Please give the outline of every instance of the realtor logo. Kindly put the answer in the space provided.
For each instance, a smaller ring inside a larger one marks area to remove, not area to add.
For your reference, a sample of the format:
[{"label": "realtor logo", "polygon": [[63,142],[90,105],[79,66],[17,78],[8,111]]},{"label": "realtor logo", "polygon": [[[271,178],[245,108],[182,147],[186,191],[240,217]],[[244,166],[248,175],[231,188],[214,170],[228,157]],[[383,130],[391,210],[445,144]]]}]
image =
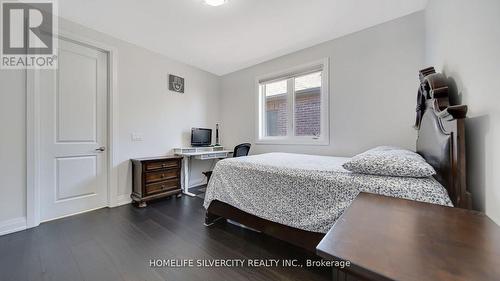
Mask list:
[{"label": "realtor logo", "polygon": [[57,67],[57,57],[55,53],[57,40],[54,36],[57,25],[57,20],[55,4],[54,0],[36,1],[2,1],[1,4],[2,25],[1,30],[1,68],[6,69],[53,69]]}]

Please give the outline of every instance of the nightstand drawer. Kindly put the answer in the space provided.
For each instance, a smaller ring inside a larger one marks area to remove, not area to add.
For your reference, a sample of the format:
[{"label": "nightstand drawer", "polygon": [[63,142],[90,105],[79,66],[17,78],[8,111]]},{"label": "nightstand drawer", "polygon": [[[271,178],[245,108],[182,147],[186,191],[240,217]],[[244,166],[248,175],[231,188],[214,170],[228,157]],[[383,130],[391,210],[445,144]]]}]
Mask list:
[{"label": "nightstand drawer", "polygon": [[145,171],[149,171],[165,169],[179,168],[179,161],[177,160],[173,160],[169,161],[153,162],[145,163]]},{"label": "nightstand drawer", "polygon": [[169,190],[180,189],[180,183],[179,179],[172,179],[174,180],[169,180],[155,183],[146,185],[145,187],[145,191],[146,195],[149,195],[157,193],[164,192]]},{"label": "nightstand drawer", "polygon": [[178,176],[179,170],[165,170],[167,171],[152,172],[146,173],[145,176],[145,183],[147,184],[156,182],[161,181],[174,179],[178,178]]},{"label": "nightstand drawer", "polygon": [[147,201],[153,200],[158,198],[176,195],[182,193],[180,184],[181,172],[181,165],[182,157],[176,156],[164,156],[162,157],[152,157],[131,159],[133,168],[133,188],[131,198],[137,203],[139,207],[145,207]]}]

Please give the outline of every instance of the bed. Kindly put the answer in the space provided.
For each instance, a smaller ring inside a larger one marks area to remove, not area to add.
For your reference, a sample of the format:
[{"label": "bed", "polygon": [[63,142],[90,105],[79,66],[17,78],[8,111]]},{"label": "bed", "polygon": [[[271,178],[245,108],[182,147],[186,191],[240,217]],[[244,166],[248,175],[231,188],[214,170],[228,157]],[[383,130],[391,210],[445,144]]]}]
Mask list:
[{"label": "bed", "polygon": [[420,71],[420,84],[417,101],[417,113],[415,127],[418,131],[417,151],[436,171],[435,176],[426,178],[392,177],[353,173],[346,170],[341,166],[350,158],[280,153],[274,153],[224,160],[217,164],[207,189],[204,205],[207,210],[205,224],[209,226],[222,219],[230,219],[274,237],[286,241],[313,252],[317,244],[338,218],[360,192],[366,192],[455,207],[470,208],[471,200],[465,185],[465,162],[464,121],[467,110],[466,105],[450,106],[446,78],[431,67]]},{"label": "bed", "polygon": [[215,169],[206,193],[204,205],[207,209],[214,200],[223,202],[246,212],[267,220],[311,232],[326,233],[338,218],[360,192],[366,192],[448,206],[452,206],[451,200],[443,186],[433,178],[394,177],[355,173],[345,170],[341,165],[350,158],[281,153],[270,153],[246,157],[229,159],[219,162]]}]

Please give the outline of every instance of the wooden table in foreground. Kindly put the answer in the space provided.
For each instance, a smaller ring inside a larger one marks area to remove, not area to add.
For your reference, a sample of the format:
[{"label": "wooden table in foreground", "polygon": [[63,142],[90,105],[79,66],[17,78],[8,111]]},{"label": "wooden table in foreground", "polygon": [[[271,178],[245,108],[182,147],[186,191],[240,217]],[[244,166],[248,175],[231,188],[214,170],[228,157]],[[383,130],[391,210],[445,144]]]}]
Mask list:
[{"label": "wooden table in foreground", "polygon": [[500,227],[483,214],[478,212],[365,193],[360,193],[349,208],[343,214],[317,247],[317,253],[325,259],[351,261],[351,266],[341,271],[334,269],[333,280],[488,280],[500,280]]}]

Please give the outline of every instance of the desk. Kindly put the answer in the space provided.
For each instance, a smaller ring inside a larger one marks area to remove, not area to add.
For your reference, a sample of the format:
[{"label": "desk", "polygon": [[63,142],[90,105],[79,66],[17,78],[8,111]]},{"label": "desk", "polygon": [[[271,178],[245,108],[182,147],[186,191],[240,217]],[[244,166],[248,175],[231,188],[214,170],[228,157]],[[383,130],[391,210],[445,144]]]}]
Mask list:
[{"label": "desk", "polygon": [[205,160],[209,160],[222,159],[227,158],[232,151],[226,150],[222,147],[191,147],[189,148],[175,148],[174,151],[175,154],[183,157],[182,166],[183,164],[183,180],[182,185],[183,193],[190,196],[195,196],[195,194],[189,192],[189,186],[190,178],[189,178],[191,166],[191,159]]},{"label": "desk", "polygon": [[337,221],[317,247],[318,255],[329,260],[342,260],[351,262],[351,266],[340,270],[334,269],[334,280],[396,280],[405,281],[428,280],[500,280],[500,227],[482,213],[473,211],[365,193],[360,193],[350,206]]}]

